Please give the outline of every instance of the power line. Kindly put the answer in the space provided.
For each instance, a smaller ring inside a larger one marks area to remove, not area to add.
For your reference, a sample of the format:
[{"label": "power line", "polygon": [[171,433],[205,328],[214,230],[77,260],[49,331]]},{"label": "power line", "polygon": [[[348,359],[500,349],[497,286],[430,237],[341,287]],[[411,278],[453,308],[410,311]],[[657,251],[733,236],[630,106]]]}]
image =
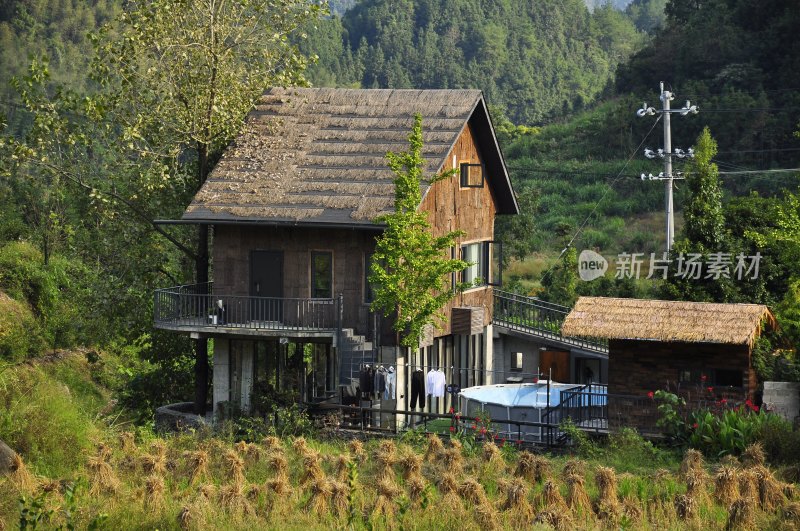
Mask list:
[{"label": "power line", "polygon": [[726,171],[719,171],[718,173],[721,175],[737,175],[752,174],[775,173],[781,173],[800,172],[800,168],[786,168],[782,169],[777,169],[755,170],[748,170]]}]

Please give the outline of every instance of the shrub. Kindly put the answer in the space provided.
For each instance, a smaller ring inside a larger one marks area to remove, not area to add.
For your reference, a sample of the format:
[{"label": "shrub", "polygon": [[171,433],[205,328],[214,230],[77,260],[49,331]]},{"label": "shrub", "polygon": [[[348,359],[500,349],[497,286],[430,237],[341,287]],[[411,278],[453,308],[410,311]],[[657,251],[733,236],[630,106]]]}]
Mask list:
[{"label": "shrub", "polygon": [[39,326],[30,309],[25,303],[12,299],[0,291],[0,360],[15,361],[38,354],[44,346],[43,340]]}]

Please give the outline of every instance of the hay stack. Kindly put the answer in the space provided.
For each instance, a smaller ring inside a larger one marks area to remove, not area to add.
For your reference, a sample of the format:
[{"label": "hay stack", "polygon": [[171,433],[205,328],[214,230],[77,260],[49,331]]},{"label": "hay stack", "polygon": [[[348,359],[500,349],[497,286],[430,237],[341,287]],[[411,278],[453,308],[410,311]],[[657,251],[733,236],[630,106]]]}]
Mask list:
[{"label": "hay stack", "polygon": [[800,503],[796,502],[792,502],[782,509],[782,517],[785,522],[796,529],[800,529]]},{"label": "hay stack", "polygon": [[395,500],[404,492],[393,481],[384,478],[380,480],[377,486],[378,496],[372,514],[378,516],[394,517],[397,508]]},{"label": "hay stack", "polygon": [[363,464],[367,460],[368,456],[362,441],[355,439],[350,441],[349,445],[349,450],[353,457],[359,464]]},{"label": "hay stack", "polygon": [[776,508],[783,505],[785,499],[783,493],[783,487],[781,483],[775,479],[773,475],[769,469],[763,466],[757,465],[752,470],[757,478],[758,498],[760,506],[763,510],[770,512]]},{"label": "hay stack", "polygon": [[245,495],[244,484],[234,483],[223,486],[219,491],[219,500],[220,504],[225,510],[231,514],[239,516],[244,515],[253,515],[255,511]]},{"label": "hay stack", "polygon": [[483,487],[475,478],[469,477],[464,480],[458,487],[458,492],[462,499],[473,505],[489,504],[489,502]]},{"label": "hay stack", "polygon": [[565,480],[571,476],[583,476],[585,472],[585,463],[580,460],[572,458],[566,462],[562,471],[562,478]]},{"label": "hay stack", "polygon": [[623,499],[622,504],[622,515],[631,522],[639,522],[643,516],[643,511],[639,503],[635,498],[628,496]]},{"label": "hay stack", "polygon": [[458,483],[456,478],[453,474],[446,472],[442,475],[438,485],[438,489],[442,496],[441,504],[445,510],[460,512],[463,508],[461,499],[458,495]]},{"label": "hay stack", "polygon": [[340,517],[347,514],[349,504],[348,500],[350,493],[350,488],[347,482],[331,480],[330,483],[332,494],[332,506],[335,514]]},{"label": "hay stack", "polygon": [[423,456],[417,454],[412,450],[404,452],[400,460],[400,465],[403,471],[403,478],[407,480],[412,477],[421,475],[423,460]]},{"label": "hay stack", "polygon": [[520,453],[518,462],[515,471],[515,475],[525,478],[532,482],[540,482],[545,479],[549,471],[549,465],[546,459],[540,456],[535,455],[526,450]]},{"label": "hay stack", "polygon": [[736,469],[727,465],[722,465],[718,470],[714,480],[714,498],[725,507],[729,507],[739,496],[739,491],[738,474]]},{"label": "hay stack", "polygon": [[734,468],[738,468],[742,465],[738,458],[730,454],[727,454],[720,459],[720,465],[728,466]]},{"label": "hay stack", "polygon": [[263,439],[262,444],[267,451],[267,452],[278,451],[282,451],[283,449],[281,439],[275,436],[268,436]]},{"label": "hay stack", "polygon": [[758,477],[755,471],[745,469],[740,472],[738,476],[739,478],[739,497],[746,499],[755,500],[759,499]]},{"label": "hay stack", "polygon": [[427,485],[425,479],[420,475],[414,475],[406,478],[406,484],[408,488],[409,499],[416,505],[421,502]]},{"label": "hay stack", "polygon": [[541,512],[536,516],[535,523],[538,523],[546,525],[557,531],[569,531],[574,529],[572,521],[567,513],[561,513],[555,510],[548,509]]},{"label": "hay stack", "polygon": [[489,441],[483,445],[482,454],[484,462],[493,466],[504,466],[502,454],[498,446],[493,442]]},{"label": "hay stack", "polygon": [[322,461],[319,453],[308,449],[302,458],[303,468],[303,472],[300,478],[300,486],[305,487],[310,484],[320,482],[324,479],[325,475],[322,465]]},{"label": "hay stack", "polygon": [[191,526],[195,519],[192,511],[189,506],[183,506],[177,517],[179,527],[183,530],[188,530]]},{"label": "hay stack", "polygon": [[680,477],[685,480],[689,471],[700,472],[704,472],[704,463],[702,453],[694,449],[688,449],[685,454],[680,466],[679,473]]},{"label": "hay stack", "polygon": [[334,461],[334,467],[336,478],[340,481],[346,481],[349,476],[349,466],[353,463],[353,459],[349,455],[345,454],[339,454]]},{"label": "hay stack", "polygon": [[261,450],[257,445],[243,441],[240,441],[234,445],[235,450],[242,456],[246,459],[248,459],[254,462],[259,462],[261,455]]},{"label": "hay stack", "polygon": [[696,498],[690,494],[681,494],[676,496],[674,503],[676,512],[679,518],[685,521],[693,519],[697,513],[697,507]]},{"label": "hay stack", "polygon": [[157,475],[150,475],[145,480],[145,505],[152,511],[160,511],[163,507],[165,486],[164,477]]},{"label": "hay stack", "polygon": [[741,458],[743,465],[747,467],[764,466],[766,462],[766,458],[763,446],[759,443],[754,443],[749,445],[742,454]]},{"label": "hay stack", "polygon": [[227,450],[223,457],[223,461],[225,465],[226,478],[231,484],[243,486],[245,482],[244,469],[244,462],[235,450]]},{"label": "hay stack", "polygon": [[87,463],[90,473],[90,482],[91,484],[90,493],[95,496],[102,493],[115,494],[119,489],[121,484],[108,461],[108,453],[104,451],[100,451],[96,456],[90,457]]},{"label": "hay stack", "polygon": [[441,440],[436,434],[429,435],[427,447],[424,456],[424,460],[431,462],[436,460],[444,449],[444,446]]},{"label": "hay stack", "polygon": [[591,502],[585,487],[585,481],[583,476],[578,474],[571,474],[566,477],[567,491],[566,504],[574,513],[580,514],[584,514],[588,513],[591,507]]},{"label": "hay stack", "polygon": [[393,482],[395,477],[393,466],[397,460],[397,447],[393,441],[388,439],[380,442],[375,454],[375,458],[377,463],[377,478],[379,482],[382,481]]},{"label": "hay stack", "polygon": [[151,445],[151,453],[141,457],[140,462],[145,473],[153,475],[155,474],[162,475],[166,473],[167,467],[167,462],[166,458],[167,450],[166,444],[160,440],[156,440]]},{"label": "hay stack", "polygon": [[597,515],[600,519],[612,522],[618,521],[621,512],[617,492],[617,478],[614,470],[607,467],[598,467],[595,478],[599,491],[599,496],[595,503],[594,508]]},{"label": "hay stack", "polygon": [[460,449],[454,447],[443,450],[440,454],[440,459],[446,471],[452,474],[457,475],[463,473],[464,465],[464,459]]},{"label": "hay stack", "polygon": [[743,530],[754,529],[754,504],[752,500],[742,497],[732,503],[728,511],[728,517],[725,528],[726,531]]},{"label": "hay stack", "polygon": [[310,486],[311,495],[306,506],[306,509],[314,512],[318,515],[325,515],[329,510],[329,503],[332,497],[333,493],[331,482],[323,477],[311,481]]},{"label": "hay stack", "polygon": [[274,453],[269,456],[269,464],[275,471],[275,476],[266,482],[267,488],[273,491],[280,496],[287,494],[291,491],[291,486],[288,474],[288,462],[285,456],[281,453]]},{"label": "hay stack", "polygon": [[203,450],[199,450],[195,451],[188,451],[183,454],[187,461],[190,480],[190,484],[193,485],[202,480],[206,480],[210,479],[209,466],[210,458],[208,453]]},{"label": "hay stack", "polygon": [[519,520],[521,525],[528,526],[532,522],[534,514],[534,510],[528,499],[528,488],[525,482],[520,478],[514,478],[510,480],[502,479],[497,482],[498,490],[504,494],[505,496],[501,506],[501,510],[506,511],[512,511],[514,519]]},{"label": "hay stack", "polygon": [[558,512],[567,512],[569,508],[561,494],[558,486],[553,480],[546,480],[543,486],[543,489],[538,501],[537,505],[546,509]]},{"label": "hay stack", "polygon": [[296,437],[292,443],[292,447],[296,453],[297,453],[301,456],[305,455],[309,451],[308,442],[304,437],[300,436],[301,437]]}]

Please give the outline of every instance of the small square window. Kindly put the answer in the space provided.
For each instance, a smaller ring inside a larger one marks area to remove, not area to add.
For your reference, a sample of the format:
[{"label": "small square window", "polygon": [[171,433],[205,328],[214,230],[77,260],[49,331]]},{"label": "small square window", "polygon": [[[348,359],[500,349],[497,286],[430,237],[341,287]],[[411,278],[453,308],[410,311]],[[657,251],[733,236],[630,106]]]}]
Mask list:
[{"label": "small square window", "polygon": [[483,165],[481,164],[461,163],[460,168],[460,183],[461,187],[478,188],[482,188],[484,185],[484,178]]},{"label": "small square window", "polygon": [[315,251],[311,253],[311,298],[333,298],[333,256],[331,252],[323,252]]},{"label": "small square window", "polygon": [[513,371],[521,371],[523,367],[523,352],[511,352],[511,365],[510,369]]}]

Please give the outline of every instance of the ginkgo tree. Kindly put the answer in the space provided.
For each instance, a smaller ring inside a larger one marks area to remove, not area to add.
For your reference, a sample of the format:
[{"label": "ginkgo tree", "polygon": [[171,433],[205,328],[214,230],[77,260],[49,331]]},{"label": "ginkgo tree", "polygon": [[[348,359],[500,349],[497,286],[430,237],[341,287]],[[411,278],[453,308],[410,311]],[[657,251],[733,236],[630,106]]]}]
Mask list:
[{"label": "ginkgo tree", "polygon": [[450,258],[450,251],[463,232],[453,231],[440,236],[434,236],[426,213],[418,210],[422,199],[421,185],[426,181],[430,184],[453,175],[453,170],[426,180],[423,174],[423,154],[422,117],[417,114],[409,138],[409,149],[403,152],[387,154],[388,164],[394,174],[395,197],[394,212],[378,217],[375,222],[385,225],[385,230],[377,240],[369,280],[373,287],[374,299],[371,306],[373,311],[381,311],[385,316],[396,315],[393,328],[400,336],[400,345],[413,348],[418,346],[426,325],[439,325],[446,317],[441,310],[465,284],[451,285],[450,277],[468,267],[469,263],[459,259]]}]

